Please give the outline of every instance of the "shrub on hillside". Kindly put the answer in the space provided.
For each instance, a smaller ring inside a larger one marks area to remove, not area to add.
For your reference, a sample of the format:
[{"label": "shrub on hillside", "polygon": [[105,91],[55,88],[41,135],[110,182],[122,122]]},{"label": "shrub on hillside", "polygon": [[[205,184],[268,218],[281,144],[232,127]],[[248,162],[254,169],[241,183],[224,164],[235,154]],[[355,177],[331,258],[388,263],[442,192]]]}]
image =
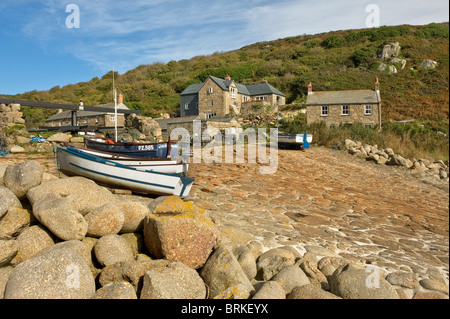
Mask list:
[{"label": "shrub on hillside", "polygon": [[357,67],[358,66],[362,64],[367,63],[371,60],[376,56],[376,51],[375,49],[370,47],[366,47],[358,50],[354,52],[350,58],[354,63]]},{"label": "shrub on hillside", "polygon": [[336,36],[337,35],[332,35],[324,40],[321,45],[325,48],[329,49],[333,48],[342,47],[346,42],[344,38]]},{"label": "shrub on hillside", "polygon": [[432,23],[417,31],[414,33],[419,37],[427,39],[450,38],[449,37],[449,28],[437,23]]}]

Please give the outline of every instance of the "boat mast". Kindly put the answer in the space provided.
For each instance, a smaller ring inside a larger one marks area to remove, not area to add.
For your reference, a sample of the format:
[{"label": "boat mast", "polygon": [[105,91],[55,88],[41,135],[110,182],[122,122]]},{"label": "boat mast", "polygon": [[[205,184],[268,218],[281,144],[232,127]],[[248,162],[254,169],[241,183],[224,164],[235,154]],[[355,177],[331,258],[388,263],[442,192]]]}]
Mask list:
[{"label": "boat mast", "polygon": [[115,78],[114,65],[113,68],[113,91],[114,95],[115,115],[115,121],[114,119],[115,125],[115,141],[117,144],[118,140],[117,123],[117,92],[115,88]]}]

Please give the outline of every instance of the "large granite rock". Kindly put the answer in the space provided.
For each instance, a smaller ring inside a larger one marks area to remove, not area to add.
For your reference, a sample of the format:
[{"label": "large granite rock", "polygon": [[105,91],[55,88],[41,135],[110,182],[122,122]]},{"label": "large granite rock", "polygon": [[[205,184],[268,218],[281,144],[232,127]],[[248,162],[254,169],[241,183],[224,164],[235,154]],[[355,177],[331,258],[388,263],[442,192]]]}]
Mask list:
[{"label": "large granite rock", "polygon": [[194,269],[202,267],[211,253],[213,249],[217,247],[220,239],[220,233],[215,225],[203,211],[196,208],[192,203],[186,202],[175,196],[163,197],[156,198],[149,206],[150,213],[146,216],[144,224],[144,238],[145,244],[150,254],[158,258],[164,258],[171,261],[179,261]]}]

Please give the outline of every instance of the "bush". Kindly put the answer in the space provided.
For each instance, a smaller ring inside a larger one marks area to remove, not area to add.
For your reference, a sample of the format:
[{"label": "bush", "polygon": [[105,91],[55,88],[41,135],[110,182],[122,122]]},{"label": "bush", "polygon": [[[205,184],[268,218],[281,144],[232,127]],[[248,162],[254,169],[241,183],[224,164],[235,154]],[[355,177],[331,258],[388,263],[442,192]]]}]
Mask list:
[{"label": "bush", "polygon": [[357,66],[358,66],[364,63],[368,63],[371,59],[375,58],[376,54],[375,48],[367,47],[358,50],[354,52],[350,58],[355,64]]},{"label": "bush", "polygon": [[331,48],[335,48],[343,46],[345,43],[346,42],[344,38],[333,35],[324,40],[321,45],[325,48],[329,49]]},{"label": "bush", "polygon": [[427,39],[449,38],[449,28],[437,23],[432,23],[419,30],[417,30],[415,34],[419,37]]}]

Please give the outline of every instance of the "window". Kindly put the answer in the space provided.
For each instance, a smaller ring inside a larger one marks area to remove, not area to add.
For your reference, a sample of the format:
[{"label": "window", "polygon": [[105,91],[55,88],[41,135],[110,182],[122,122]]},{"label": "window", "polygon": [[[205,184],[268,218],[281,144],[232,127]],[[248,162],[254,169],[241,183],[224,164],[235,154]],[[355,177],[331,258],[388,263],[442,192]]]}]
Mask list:
[{"label": "window", "polygon": [[327,104],[326,106],[322,106],[321,109],[321,116],[328,116],[329,114],[329,108]]},{"label": "window", "polygon": [[184,108],[185,110],[189,110],[189,105],[190,104],[186,103]]},{"label": "window", "polygon": [[364,115],[372,115],[372,105],[368,104],[370,105],[365,105],[365,111]]},{"label": "window", "polygon": [[208,94],[212,94],[213,92],[213,87],[210,87],[208,92],[210,93]]},{"label": "window", "polygon": [[341,115],[349,115],[350,106],[348,105],[342,105],[342,110]]},{"label": "window", "polygon": [[257,101],[268,101],[268,97],[266,96],[258,96],[254,99]]},{"label": "window", "polygon": [[209,119],[217,115],[215,114],[217,113],[213,112],[211,113],[206,113],[205,115],[206,119]]},{"label": "window", "polygon": [[209,106],[212,107],[213,107],[213,100],[210,100],[209,102]]},{"label": "window", "polygon": [[246,102],[250,99],[249,98],[248,96],[244,96],[244,102]]},{"label": "window", "polygon": [[235,88],[231,88],[231,96],[232,98],[236,98],[236,89]]}]

